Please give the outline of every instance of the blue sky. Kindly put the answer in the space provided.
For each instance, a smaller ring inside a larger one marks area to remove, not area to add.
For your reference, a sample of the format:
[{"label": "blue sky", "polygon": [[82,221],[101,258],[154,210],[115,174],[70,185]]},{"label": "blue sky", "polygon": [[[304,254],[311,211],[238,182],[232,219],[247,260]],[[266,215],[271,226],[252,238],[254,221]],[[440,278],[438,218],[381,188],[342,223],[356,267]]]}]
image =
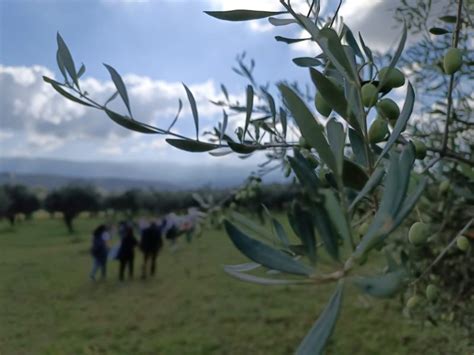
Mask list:
[{"label": "blue sky", "polygon": [[[234,98],[242,98],[247,83],[231,71],[235,56],[245,50],[249,57],[256,59],[256,77],[262,83],[288,79],[309,82],[306,70],[296,67],[290,60],[295,57],[316,54],[315,49],[307,46],[290,46],[274,41],[274,35],[299,36],[299,30],[291,26],[275,28],[263,20],[252,23],[233,23],[218,21],[204,14],[203,10],[217,10],[237,8],[279,9],[279,2],[267,0],[149,1],[115,0],[0,0],[0,63],[1,115],[0,148],[4,156],[45,157],[76,160],[103,160],[126,161],[140,160],[197,162],[197,155],[180,152],[166,145],[163,137],[153,137],[133,134],[115,125],[102,114],[70,103],[55,93],[40,80],[41,75],[58,76],[55,60],[56,44],[56,31],[60,32],[70,47],[77,64],[84,62],[87,68],[83,86],[95,97],[104,98],[114,91],[102,62],[111,64],[122,74],[128,86],[134,112],[138,119],[162,125],[171,120],[177,107],[178,97],[183,99],[185,106],[178,130],[184,133],[193,131],[192,122],[181,81],[187,83],[195,94],[201,113],[203,129],[209,128],[220,119],[220,109],[212,106],[207,99],[222,98],[219,88],[220,83],[225,83]],[[390,7],[393,1],[362,1],[344,3],[341,13],[354,29],[363,33],[369,43],[379,50],[385,50],[393,44],[398,31],[391,20]],[[211,165],[214,158],[202,153],[198,158],[200,162]],[[255,161],[224,158],[233,164],[255,164]],[[336,2],[329,1],[322,5],[328,12]],[[293,0],[303,10],[304,4]]]},{"label": "blue sky", "polygon": [[[190,83],[205,81],[211,77],[230,82],[235,78],[230,69],[236,54],[244,50],[266,65],[259,66],[259,73],[263,78],[281,77],[283,73],[293,75],[300,71],[289,62],[291,54],[285,44],[273,43],[271,31],[262,35],[246,25],[217,21],[202,12],[213,7],[212,1],[169,1],[131,2],[87,0],[42,1],[2,0],[2,49],[1,62],[6,65],[23,65],[28,66],[39,64],[55,69],[56,32],[59,31],[69,44],[76,58],[88,63],[88,74],[100,79],[107,79],[108,75],[101,65],[102,61],[112,64],[122,71],[169,81],[181,80]],[[270,50],[261,50],[265,46]]]}]

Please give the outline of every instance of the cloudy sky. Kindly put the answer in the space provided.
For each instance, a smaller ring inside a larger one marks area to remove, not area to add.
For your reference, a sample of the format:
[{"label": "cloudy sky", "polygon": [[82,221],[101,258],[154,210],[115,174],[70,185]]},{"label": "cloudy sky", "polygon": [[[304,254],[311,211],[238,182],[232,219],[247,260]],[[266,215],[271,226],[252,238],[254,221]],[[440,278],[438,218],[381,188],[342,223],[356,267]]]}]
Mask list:
[{"label": "cloudy sky", "polygon": [[[77,65],[82,62],[88,67],[81,86],[101,102],[115,91],[102,62],[110,64],[122,74],[128,87],[133,112],[137,119],[166,127],[175,114],[179,97],[183,99],[184,107],[177,130],[189,135],[194,129],[182,82],[188,85],[197,99],[203,130],[212,127],[221,117],[221,109],[210,104],[208,99],[221,99],[220,84],[224,83],[233,97],[242,98],[247,82],[231,71],[235,56],[245,50],[248,56],[256,60],[255,74],[260,83],[273,82],[286,78],[308,83],[307,70],[294,66],[292,58],[314,54],[315,49],[306,45],[289,46],[272,39],[276,34],[290,37],[302,35],[293,26],[273,27],[265,20],[248,23],[223,22],[209,17],[202,11],[242,8],[270,10],[280,10],[279,0],[168,0],[0,0],[0,156],[43,157],[74,160],[143,161],[177,161],[210,164],[216,159],[225,159],[233,163],[240,160],[232,158],[214,158],[204,153],[198,155],[177,151],[166,144],[162,136],[139,135],[118,127],[103,114],[70,102],[60,96],[41,80],[42,74],[59,79],[60,75],[55,64],[56,32],[60,32],[71,50]],[[393,47],[400,30],[391,18],[395,0],[360,0],[345,2],[340,13],[355,32],[361,31],[369,45],[381,51]],[[336,2],[322,0],[322,7],[325,14],[333,10]],[[302,10],[306,8],[302,1],[292,0]],[[252,159],[241,164],[255,164]]]}]

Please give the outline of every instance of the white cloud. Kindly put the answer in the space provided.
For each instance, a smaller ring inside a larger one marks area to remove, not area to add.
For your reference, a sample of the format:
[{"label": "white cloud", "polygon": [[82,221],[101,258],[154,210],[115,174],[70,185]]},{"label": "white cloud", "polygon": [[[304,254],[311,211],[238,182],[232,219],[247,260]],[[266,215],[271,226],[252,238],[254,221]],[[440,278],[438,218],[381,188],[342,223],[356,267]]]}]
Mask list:
[{"label": "white cloud", "polygon": [[[393,17],[395,9],[399,3],[399,0],[361,0],[357,1],[344,1],[339,13],[356,35],[360,31],[367,43],[370,47],[379,51],[386,51],[393,47],[400,33],[400,24],[395,21]],[[278,0],[209,0],[210,4],[210,9],[223,11],[235,9],[263,10],[268,11],[280,11],[285,10]],[[305,41],[289,46],[294,50],[299,52],[303,55],[317,55],[319,52],[317,45],[309,41]],[[267,19],[248,22],[250,29],[259,32],[270,31],[277,28],[268,23]],[[304,0],[293,0],[292,5],[296,12],[305,13],[309,10],[308,1]],[[320,14],[326,15],[328,11],[328,1],[322,1]],[[296,33],[298,38],[308,37],[307,33],[301,30]]]},{"label": "white cloud", "polygon": [[393,47],[401,32],[401,25],[394,18],[395,9],[400,4],[399,0],[367,0],[363,1],[347,1],[343,3],[339,15],[343,17],[344,22],[348,25],[356,36],[360,31],[365,41],[370,48],[376,49],[382,52],[388,50]]},{"label": "white cloud", "polygon": [[[46,154],[60,158],[72,158],[68,155],[73,148],[81,157],[92,156],[96,159],[109,156],[114,157],[127,156],[130,160],[138,157],[145,159],[158,156],[171,160],[175,158],[196,159],[192,154],[179,152],[167,144],[164,136],[153,136],[136,133],[123,128],[112,122],[103,112],[74,103],[64,98],[49,85],[42,80],[43,75],[54,78],[52,71],[43,66],[21,67],[9,67],[0,65],[0,85],[2,92],[0,99],[1,116],[0,118],[2,131],[0,137],[3,155],[41,156]],[[183,110],[174,131],[184,135],[194,136],[194,125],[186,95],[182,83],[157,80],[148,77],[129,74],[122,76],[127,86],[134,118],[166,129],[174,117],[178,107],[178,99],[183,100]],[[202,128],[211,126],[221,119],[222,109],[210,103],[208,99],[217,100],[224,99],[219,87],[211,79],[207,81],[188,85],[196,99]],[[103,102],[115,92],[114,83],[86,76],[81,82],[81,87],[96,101]],[[118,112],[126,113],[123,103],[118,98],[109,106]],[[246,102],[242,92],[237,96],[230,93],[231,101]],[[96,151],[99,156],[93,156]]]},{"label": "white cloud", "polygon": [[[401,32],[401,26],[394,18],[395,10],[399,3],[399,0],[360,0],[358,1],[345,1],[341,7],[339,14],[352,31],[356,37],[361,33],[367,45],[372,49],[381,52],[385,52],[393,48],[396,44]],[[292,45],[291,48],[302,53],[304,55],[309,55],[313,56],[317,55],[320,51],[316,44],[306,41]],[[302,30],[298,34],[298,38],[308,37],[308,33]],[[325,13],[324,10],[320,13]],[[326,15],[333,15],[329,13]]]}]

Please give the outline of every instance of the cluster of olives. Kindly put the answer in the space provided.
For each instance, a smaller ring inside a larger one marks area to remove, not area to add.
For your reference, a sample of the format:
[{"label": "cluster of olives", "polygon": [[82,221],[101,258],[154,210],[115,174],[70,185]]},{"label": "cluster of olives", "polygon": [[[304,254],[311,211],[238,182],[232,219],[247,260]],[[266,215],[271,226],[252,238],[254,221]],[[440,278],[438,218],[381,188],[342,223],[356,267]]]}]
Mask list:
[{"label": "cluster of olives", "polygon": [[[425,290],[425,296],[428,301],[434,303],[438,298],[440,293],[439,289],[436,285],[429,283],[431,284],[428,284]],[[420,294],[415,294],[408,298],[406,305],[407,309],[413,309],[422,303],[424,299],[423,298]]]},{"label": "cluster of olives", "polygon": [[[385,140],[389,133],[388,124],[394,126],[400,114],[400,110],[397,104],[390,98],[385,98],[378,100],[379,92],[374,84],[370,82],[363,85],[361,89],[362,101],[363,105],[368,108],[375,106],[377,111],[377,115],[370,127],[368,133],[369,142],[374,144],[379,143]],[[382,82],[381,91],[386,92],[390,91],[391,89],[400,87],[405,84],[405,78],[402,72],[395,68],[384,67],[380,70],[378,74],[380,82]]]},{"label": "cluster of olives", "polygon": [[[377,115],[370,127],[368,133],[369,142],[373,144],[379,143],[385,140],[389,134],[388,124],[394,127],[400,114],[400,110],[397,104],[391,98],[383,98],[379,100],[379,91],[374,83],[370,82],[364,84],[361,89],[362,101],[363,105],[368,108],[375,106],[377,111]],[[396,68],[384,67],[378,71],[378,78],[382,84],[380,91],[385,93],[395,88],[402,87],[405,83],[405,78],[402,72]],[[315,96],[315,106],[317,111],[325,117],[329,117],[332,111],[331,107],[321,94],[318,91]],[[426,147],[423,142],[416,140],[411,141],[415,145],[416,157],[419,159],[424,159],[426,155]],[[330,80],[337,84],[331,77]]]},{"label": "cluster of olives", "polygon": [[[410,243],[416,246],[421,246],[428,240],[430,233],[430,229],[428,224],[421,222],[416,222],[409,228],[408,239]],[[450,48],[445,54],[443,61],[443,69],[446,74],[451,75],[458,71],[462,65],[462,52],[456,48]],[[426,286],[425,295],[427,301],[434,303],[438,298],[441,290],[434,284],[431,283]],[[419,294],[414,293],[406,302],[406,308],[410,310],[414,309],[422,303],[425,298]],[[456,245],[459,250],[466,253],[470,248],[470,240],[465,236],[462,235],[456,238]],[[426,156],[426,147],[422,142],[414,140],[412,142],[415,146],[417,158],[422,159]],[[443,180],[438,187],[438,196],[444,196],[449,192],[450,186],[449,180]],[[454,316],[453,312],[447,317],[443,314],[442,319],[452,320]]]},{"label": "cluster of olives", "polygon": [[[421,222],[416,222],[409,228],[408,238],[410,243],[416,246],[423,245],[427,241],[430,234],[430,229],[428,224]],[[439,289],[436,285],[432,284],[428,284],[426,288],[425,295],[427,300],[434,303],[437,299],[439,294]],[[470,243],[469,239],[465,236],[462,235],[456,238],[456,245],[459,250],[463,252],[467,252],[470,248]],[[421,303],[423,298],[417,294],[413,294],[407,301],[406,305],[407,309],[412,309]]]},{"label": "cluster of olives", "polygon": [[[427,241],[430,234],[430,229],[428,224],[421,222],[416,222],[409,228],[408,238],[410,243],[416,246],[423,245]],[[468,238],[464,236],[459,236],[456,241],[458,248],[462,251],[467,251],[470,246],[470,242]]]},{"label": "cluster of olives", "polygon": [[[261,178],[257,177],[252,177],[247,184],[243,187],[235,194],[234,199],[235,201],[240,202],[241,202],[254,199],[257,195],[260,188],[261,180]],[[232,202],[229,207],[231,208],[235,208],[237,203],[233,202]]]}]

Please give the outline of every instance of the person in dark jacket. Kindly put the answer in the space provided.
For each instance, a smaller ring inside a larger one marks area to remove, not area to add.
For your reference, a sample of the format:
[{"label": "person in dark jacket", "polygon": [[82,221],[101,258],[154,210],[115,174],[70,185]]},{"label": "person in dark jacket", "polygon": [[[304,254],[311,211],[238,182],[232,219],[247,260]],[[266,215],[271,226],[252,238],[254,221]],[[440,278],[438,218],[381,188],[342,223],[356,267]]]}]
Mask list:
[{"label": "person in dark jacket", "polygon": [[119,280],[122,281],[124,280],[124,276],[125,270],[128,267],[129,278],[133,278],[134,262],[134,249],[138,243],[134,235],[132,227],[125,225],[120,227],[124,228],[123,229],[123,236],[120,247],[117,257],[120,263],[119,270]]},{"label": "person in dark jacket", "polygon": [[104,279],[106,276],[106,268],[108,251],[107,242],[109,238],[108,229],[105,224],[100,225],[94,230],[92,238],[91,254],[93,258],[93,267],[90,274],[90,278],[94,281],[97,272],[100,268],[101,274],[101,279]]},{"label": "person in dark jacket", "polygon": [[156,265],[156,260],[159,252],[163,245],[161,233],[161,228],[156,221],[152,221],[148,227],[143,230],[140,245],[140,247],[143,253],[143,258],[144,258],[142,270],[142,278],[146,278],[147,274],[148,264],[150,269],[150,274],[152,277],[155,273]]}]

